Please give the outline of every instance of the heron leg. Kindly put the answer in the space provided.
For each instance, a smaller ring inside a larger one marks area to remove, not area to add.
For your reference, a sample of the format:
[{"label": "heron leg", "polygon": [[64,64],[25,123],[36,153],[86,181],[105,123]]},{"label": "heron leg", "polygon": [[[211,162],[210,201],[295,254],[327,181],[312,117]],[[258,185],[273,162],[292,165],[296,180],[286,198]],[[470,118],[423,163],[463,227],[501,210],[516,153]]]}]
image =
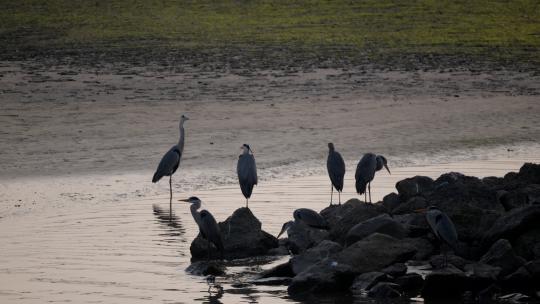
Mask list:
[{"label": "heron leg", "polygon": [[169,220],[172,221],[172,173],[169,177],[170,193],[170,209]]},{"label": "heron leg", "polygon": [[250,209],[249,208],[248,203],[249,199],[247,197],[246,200],[246,208]]},{"label": "heron leg", "polygon": [[341,204],[340,196],[341,192],[341,191],[338,191],[339,203],[340,206]]},{"label": "heron leg", "polygon": [[331,183],[331,194],[330,207],[332,205],[333,193],[333,186]]},{"label": "heron leg", "polygon": [[365,198],[364,202],[368,203],[367,202],[367,189],[364,194],[365,194]]},{"label": "heron leg", "polygon": [[369,202],[372,203],[371,194],[370,182],[369,184],[368,182],[369,197]]}]

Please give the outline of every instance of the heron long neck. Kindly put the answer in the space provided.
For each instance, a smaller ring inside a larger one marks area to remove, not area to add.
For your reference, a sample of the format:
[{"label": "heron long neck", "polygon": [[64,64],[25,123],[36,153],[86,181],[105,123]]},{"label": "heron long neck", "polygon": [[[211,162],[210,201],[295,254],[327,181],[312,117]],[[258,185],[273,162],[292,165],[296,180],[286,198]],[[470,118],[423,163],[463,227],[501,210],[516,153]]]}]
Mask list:
[{"label": "heron long neck", "polygon": [[180,130],[180,135],[178,145],[178,147],[181,153],[183,152],[184,147],[184,143],[185,133],[183,125],[184,124],[184,120],[182,119],[179,126]]},{"label": "heron long neck", "polygon": [[196,210],[200,209],[201,205],[200,200],[199,202],[191,204],[190,209],[192,215],[196,223],[199,224],[200,222],[200,215],[198,211]]}]

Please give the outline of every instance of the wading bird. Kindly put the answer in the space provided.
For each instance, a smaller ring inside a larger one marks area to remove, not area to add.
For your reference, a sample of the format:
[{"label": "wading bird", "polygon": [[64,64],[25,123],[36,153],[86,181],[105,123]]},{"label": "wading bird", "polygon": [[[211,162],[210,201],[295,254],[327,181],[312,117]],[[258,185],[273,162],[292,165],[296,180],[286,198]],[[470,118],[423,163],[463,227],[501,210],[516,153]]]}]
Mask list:
[{"label": "wading bird", "polygon": [[277,237],[278,238],[286,231],[290,228],[296,223],[301,223],[305,225],[313,228],[322,229],[328,230],[329,228],[328,224],[324,218],[320,214],[315,211],[311,209],[304,208],[300,208],[293,212],[293,216],[295,221],[291,221],[284,223],[280,232]]},{"label": "wading bird", "polygon": [[214,244],[215,247],[219,250],[221,258],[223,258],[224,250],[223,242],[221,236],[219,227],[215,219],[211,213],[206,210],[198,211],[201,207],[201,200],[194,196],[187,199],[183,199],[178,201],[188,202],[191,204],[190,209],[192,215],[195,221],[199,228],[202,237],[207,240],[208,248],[207,246],[208,258],[209,261],[210,257],[210,243]]},{"label": "wading bird", "polygon": [[185,121],[189,120],[188,116],[182,115],[180,119],[179,127],[180,131],[180,135],[178,143],[172,147],[170,149],[163,157],[160,162],[153,176],[152,181],[154,184],[158,181],[164,176],[169,176],[170,196],[170,215],[172,218],[172,176],[176,171],[179,167],[184,147],[184,128],[183,126]]},{"label": "wading bird", "polygon": [[[434,234],[440,241],[445,243],[455,251],[457,247],[458,242],[458,238],[456,230],[454,225],[450,218],[443,212],[435,206],[431,206],[426,209],[419,209],[415,211],[425,213],[426,219]],[[447,264],[447,253],[445,250],[444,254],[445,260],[445,267]]]},{"label": "wading bird", "polygon": [[244,151],[239,157],[237,165],[237,173],[240,186],[241,190],[243,194],[246,199],[246,208],[248,208],[248,202],[253,190],[254,185],[257,185],[258,180],[257,175],[256,165],[252,150],[249,145],[245,144],[240,148]]},{"label": "wading bird", "polygon": [[339,204],[341,204],[340,195],[343,189],[343,184],[345,172],[345,163],[342,157],[339,152],[335,151],[333,143],[328,143],[329,152],[327,160],[327,166],[328,174],[330,178],[331,182],[331,198],[330,205],[332,205],[332,200],[333,192],[334,186],[338,192],[339,198]]},{"label": "wading bird", "polygon": [[[389,169],[387,165],[387,161],[385,157],[381,155],[376,155],[372,153],[366,153],[361,159],[358,164],[356,170],[355,176],[356,182],[356,189],[358,194],[365,194],[365,200],[367,203],[367,192],[369,192],[369,201],[371,204],[371,198],[370,183],[374,178],[375,172],[380,170],[385,167],[389,174],[391,174]],[[368,189],[366,190],[366,184]]]}]

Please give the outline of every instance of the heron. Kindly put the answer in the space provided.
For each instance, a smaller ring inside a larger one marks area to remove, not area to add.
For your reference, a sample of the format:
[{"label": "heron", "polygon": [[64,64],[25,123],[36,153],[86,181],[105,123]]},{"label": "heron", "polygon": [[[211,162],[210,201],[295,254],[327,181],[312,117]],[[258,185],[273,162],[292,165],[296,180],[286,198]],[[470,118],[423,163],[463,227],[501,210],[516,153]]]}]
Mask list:
[{"label": "heron", "polygon": [[300,223],[304,224],[309,227],[328,230],[329,226],[325,219],[321,215],[312,209],[304,208],[294,210],[293,215],[294,221],[291,221],[284,223],[280,232],[277,237],[278,238],[286,231],[292,227],[296,223]]},{"label": "heron", "polygon": [[327,160],[327,166],[328,174],[330,178],[331,182],[331,198],[330,205],[332,205],[332,200],[333,192],[334,186],[338,192],[339,198],[339,205],[341,205],[340,196],[343,189],[343,184],[345,172],[345,163],[340,153],[335,150],[333,143],[328,143],[329,152]]},{"label": "heron", "polygon": [[[355,175],[356,183],[356,189],[358,194],[365,194],[365,200],[367,203],[367,192],[369,192],[369,201],[371,204],[371,194],[370,183],[374,178],[375,172],[381,170],[384,166],[390,175],[391,173],[387,164],[387,160],[384,156],[380,155],[376,155],[372,153],[366,153],[360,160],[357,166]],[[366,185],[368,190],[366,192]]]},{"label": "heron", "polygon": [[170,198],[170,208],[169,213],[172,218],[172,176],[176,171],[179,167],[184,147],[184,143],[185,133],[183,125],[184,125],[185,121],[189,120],[188,116],[182,115],[179,123],[180,135],[178,143],[170,148],[165,154],[162,158],[153,176],[152,181],[154,183],[158,182],[163,176],[169,176]]},{"label": "heron", "polygon": [[190,208],[191,214],[199,228],[200,233],[202,237],[206,240],[208,245],[207,249],[208,255],[208,261],[210,258],[210,245],[212,244],[219,250],[221,258],[223,258],[224,252],[224,248],[219,227],[213,215],[207,210],[198,211],[201,207],[201,200],[197,197],[193,196],[186,199],[182,199],[178,201],[181,201],[191,203]]},{"label": "heron", "polygon": [[237,173],[240,186],[241,190],[243,194],[246,199],[246,208],[248,208],[248,202],[255,184],[256,186],[258,182],[256,165],[253,153],[249,145],[243,144],[241,148],[243,152],[239,157],[237,165]]},{"label": "heron", "polygon": [[[434,234],[440,242],[444,242],[451,248],[455,251],[457,247],[458,241],[458,236],[454,225],[451,219],[442,211],[435,206],[430,206],[426,209],[419,209],[415,211],[418,212],[425,213],[426,219],[428,223]],[[444,254],[445,258],[445,264],[447,264],[447,254],[446,250]]]}]

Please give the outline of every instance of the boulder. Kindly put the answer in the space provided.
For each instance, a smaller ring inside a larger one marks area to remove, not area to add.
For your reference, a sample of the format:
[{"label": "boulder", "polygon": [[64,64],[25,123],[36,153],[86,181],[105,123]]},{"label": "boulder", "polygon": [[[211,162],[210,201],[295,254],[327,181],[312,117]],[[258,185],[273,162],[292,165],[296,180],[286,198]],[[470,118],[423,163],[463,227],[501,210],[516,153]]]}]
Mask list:
[{"label": "boulder", "polygon": [[304,271],[308,268],[320,261],[326,258],[330,258],[334,256],[342,250],[342,246],[337,243],[328,240],[324,240],[316,246],[307,250],[301,254],[295,256],[291,258],[290,262],[292,270],[294,274],[298,274]]},{"label": "boulder", "polygon": [[212,275],[216,276],[220,276],[225,274],[226,268],[223,264],[215,261],[199,261],[193,263],[187,267],[185,271],[193,275],[203,276]]},{"label": "boulder", "polygon": [[280,285],[289,285],[293,278],[289,277],[269,277],[267,278],[260,278],[252,280],[250,283],[256,285],[279,286]]},{"label": "boulder", "polygon": [[412,296],[416,296],[420,291],[422,288],[424,284],[424,280],[420,274],[416,273],[411,273],[398,277],[393,281],[400,286],[402,291],[407,294]]},{"label": "boulder", "polygon": [[504,238],[512,241],[524,232],[534,227],[538,227],[538,223],[540,223],[540,205],[533,205],[514,209],[497,219],[493,224],[490,229],[485,232],[483,241],[484,247],[487,247],[497,240]]},{"label": "boulder", "polygon": [[499,202],[504,208],[507,211],[540,202],[540,185],[534,184],[528,184],[523,186],[516,189],[510,190],[501,190],[497,191],[498,199]]},{"label": "boulder", "polygon": [[[228,218],[223,222],[219,223],[220,231],[224,246],[224,257],[228,259],[235,259],[267,254],[270,249],[278,247],[278,239],[262,230],[260,221],[253,215],[250,209],[246,208],[239,208]],[[207,250],[208,246],[207,241],[199,234],[192,243],[190,249],[193,260],[207,259],[208,254]],[[220,257],[218,250],[212,245],[210,248],[210,255],[213,257]]]},{"label": "boulder", "polygon": [[514,246],[513,247],[516,253],[517,254],[527,260],[531,260],[535,259],[540,258],[540,223],[538,223],[539,226],[526,231],[516,238],[514,242],[513,241]]},{"label": "boulder", "polygon": [[362,273],[380,270],[385,267],[400,262],[404,262],[416,254],[416,249],[406,241],[397,239],[387,235],[378,233],[375,233],[349,246],[337,255],[337,262],[350,265],[356,273]]},{"label": "boulder", "polygon": [[435,184],[433,180],[429,177],[425,176],[416,176],[411,178],[407,178],[396,183],[396,188],[402,201],[406,201],[413,197],[429,191],[431,191],[435,188]]},{"label": "boulder", "polygon": [[401,296],[400,290],[400,286],[398,284],[387,282],[379,282],[373,287],[369,290],[368,295],[369,297],[376,298],[381,298],[385,299],[390,298],[396,298]]},{"label": "boulder", "polygon": [[288,237],[286,247],[294,254],[298,254],[303,252],[309,248],[321,242],[329,237],[329,233],[327,230],[314,228],[303,224],[298,222],[294,222],[294,224],[288,229],[287,233]]},{"label": "boulder", "polygon": [[321,211],[321,215],[329,224],[331,228],[330,233],[330,239],[340,243],[344,243],[348,231],[357,224],[366,220],[384,213],[384,210],[372,204],[362,202],[357,199],[352,199],[339,206],[328,207]]},{"label": "boulder", "polygon": [[467,285],[467,277],[464,272],[450,265],[449,267],[429,273],[425,278],[424,285],[421,292],[422,297],[426,299],[437,299],[460,298],[466,289]]},{"label": "boulder", "polygon": [[527,292],[534,288],[538,286],[538,284],[534,285],[533,277],[525,266],[520,266],[517,270],[510,274],[506,276],[502,279],[502,285],[505,287],[514,291],[522,291]]},{"label": "boulder", "polygon": [[420,237],[418,238],[406,238],[402,240],[406,242],[412,246],[416,249],[416,252],[412,259],[417,260],[425,260],[427,259],[434,254],[435,250],[435,248],[430,240],[429,240],[425,237]]},{"label": "boulder", "polygon": [[413,213],[402,214],[393,216],[393,219],[402,225],[407,231],[409,237],[418,237],[422,236],[431,231],[431,229],[428,224],[425,217],[425,213],[411,212]]},{"label": "boulder", "polygon": [[520,168],[518,175],[515,177],[520,181],[527,184],[540,184],[540,164],[526,163]]},{"label": "boulder", "polygon": [[461,270],[464,270],[467,263],[468,262],[464,259],[458,256],[451,254],[447,254],[446,256],[442,254],[438,254],[440,255],[435,255],[431,257],[429,261],[433,268],[438,269],[444,268],[447,264],[452,265]]},{"label": "boulder", "polygon": [[379,282],[384,281],[389,281],[390,279],[388,275],[384,273],[380,272],[368,272],[359,275],[355,278],[350,288],[354,292],[358,293],[367,291],[374,286]]},{"label": "boulder", "polygon": [[396,208],[401,202],[400,198],[398,194],[394,192],[391,193],[386,195],[383,199],[382,204],[385,208],[387,212],[390,212]]},{"label": "boulder", "polygon": [[303,297],[312,294],[331,293],[346,290],[350,287],[355,275],[353,269],[348,265],[340,263],[332,259],[325,259],[310,267],[301,273],[295,276],[287,289],[289,294],[294,298]]},{"label": "boulder", "polygon": [[484,263],[493,266],[501,267],[501,271],[500,275],[505,276],[513,272],[518,268],[524,264],[525,264],[525,260],[515,254],[509,241],[505,239],[501,239],[492,245],[490,249],[486,253],[480,260],[481,263]]},{"label": "boulder", "polygon": [[470,289],[476,291],[480,291],[485,289],[490,286],[497,281],[502,268],[482,263],[472,263],[464,266],[465,270],[470,282]]},{"label": "boulder", "polygon": [[403,203],[397,206],[392,212],[392,214],[396,214],[396,215],[413,213],[415,210],[427,208],[429,204],[424,197],[412,197],[407,200]]},{"label": "boulder", "polygon": [[392,277],[397,277],[402,276],[406,274],[408,268],[407,267],[404,263],[395,263],[395,264],[388,266],[382,269],[381,272],[387,274]]},{"label": "boulder", "polygon": [[273,267],[269,269],[263,271],[259,276],[259,278],[281,277],[293,277],[294,275],[290,262],[289,260],[287,263],[280,264]]},{"label": "boulder", "polygon": [[352,227],[348,232],[346,238],[346,244],[352,244],[357,241],[362,239],[374,233],[380,233],[388,235],[398,239],[404,238],[407,234],[406,229],[399,223],[387,214],[381,214],[381,215],[371,218],[360,223]]}]

